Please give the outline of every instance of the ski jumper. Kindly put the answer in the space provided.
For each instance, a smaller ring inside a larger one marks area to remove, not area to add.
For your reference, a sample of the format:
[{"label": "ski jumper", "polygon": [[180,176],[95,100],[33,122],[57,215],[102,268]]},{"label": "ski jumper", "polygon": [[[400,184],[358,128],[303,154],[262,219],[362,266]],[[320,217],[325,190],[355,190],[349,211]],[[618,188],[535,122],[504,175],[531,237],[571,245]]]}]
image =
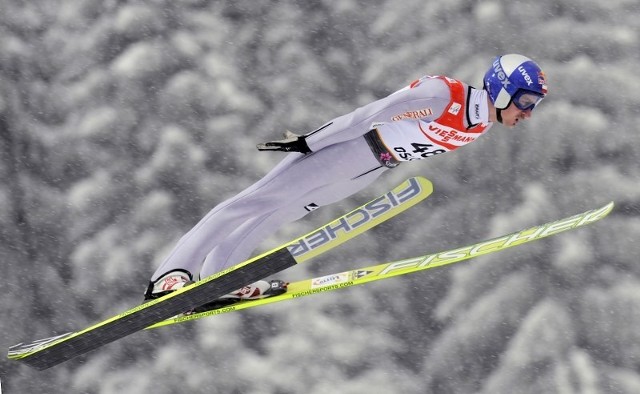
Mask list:
[{"label": "ski jumper", "polygon": [[444,77],[423,77],[410,85],[386,97],[361,107],[350,113],[336,118],[305,137],[311,154],[290,153],[263,178],[237,195],[221,203],[214,208],[180,239],[172,251],[152,276],[152,282],[171,270],[186,270],[203,278],[248,259],[260,242],[286,224],[298,220],[315,209],[339,201],[356,193],[377,179],[382,173],[404,161],[411,161],[450,151],[473,141],[490,128],[486,91],[475,89],[459,81]]}]

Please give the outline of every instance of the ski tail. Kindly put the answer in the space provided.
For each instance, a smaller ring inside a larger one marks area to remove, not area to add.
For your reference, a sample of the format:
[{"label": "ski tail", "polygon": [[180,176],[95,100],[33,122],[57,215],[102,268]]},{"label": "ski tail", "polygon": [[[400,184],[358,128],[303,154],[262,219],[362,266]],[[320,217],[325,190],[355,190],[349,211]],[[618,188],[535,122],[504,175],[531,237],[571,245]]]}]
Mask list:
[{"label": "ski tail", "polygon": [[75,357],[86,353],[176,315],[195,308],[251,283],[308,260],[334,248],[392,217],[401,213],[423,200],[432,193],[433,189],[431,182],[424,178],[418,177],[409,179],[391,191],[369,202],[328,224],[293,241],[220,272],[163,297],[138,306],[80,331],[29,343],[16,345],[10,348],[8,357],[40,370],[49,368]]},{"label": "ski tail", "polygon": [[452,264],[496,252],[592,224],[606,217],[613,209],[615,203],[611,202],[607,205],[572,216],[466,246],[437,253],[425,255],[357,269],[290,283],[287,292],[281,295],[253,301],[244,301],[227,307],[189,315],[179,316],[156,324],[148,328],[157,328],[250,308],[303,297],[314,294],[322,293],[407,274]]}]

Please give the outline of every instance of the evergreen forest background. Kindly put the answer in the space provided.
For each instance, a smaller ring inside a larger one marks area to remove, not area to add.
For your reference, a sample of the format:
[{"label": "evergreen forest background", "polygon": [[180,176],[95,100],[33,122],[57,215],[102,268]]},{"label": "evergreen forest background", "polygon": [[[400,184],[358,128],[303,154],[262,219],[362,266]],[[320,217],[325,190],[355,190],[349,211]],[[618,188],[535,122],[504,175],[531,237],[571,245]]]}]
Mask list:
[{"label": "evergreen forest background", "polygon": [[638,137],[640,98],[640,4],[635,0],[427,0],[217,1],[195,0],[0,0],[0,348],[81,328],[137,305],[153,271],[177,240],[214,205],[256,181],[285,154],[256,152],[254,144],[278,138],[285,129],[303,132],[401,88],[424,74],[451,76],[480,88],[483,74],[497,54],[522,53],[536,60],[546,72],[550,94],[529,119],[511,131],[498,124],[479,141],[455,152],[397,168],[353,198],[315,212],[264,241],[263,250],[300,235],[392,188],[409,176],[422,175],[434,181],[435,194],[408,213],[315,260],[281,274],[279,278],[291,280],[440,251],[550,221],[616,201],[616,210],[605,220],[590,227],[455,266],[127,337],[98,351],[41,373],[5,359],[0,362],[0,378],[5,393],[222,393],[253,394],[326,393],[631,394],[640,392],[640,175]]}]

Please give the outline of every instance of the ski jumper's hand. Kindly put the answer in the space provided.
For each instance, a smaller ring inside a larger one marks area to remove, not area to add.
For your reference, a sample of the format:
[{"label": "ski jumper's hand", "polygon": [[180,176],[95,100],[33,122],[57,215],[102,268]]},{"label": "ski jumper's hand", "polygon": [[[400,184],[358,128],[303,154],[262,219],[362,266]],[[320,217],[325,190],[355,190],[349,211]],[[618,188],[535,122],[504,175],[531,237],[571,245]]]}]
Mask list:
[{"label": "ski jumper's hand", "polygon": [[294,152],[298,152],[306,154],[311,152],[307,143],[304,136],[297,135],[289,131],[284,133],[285,139],[263,143],[257,145],[257,149],[261,151],[277,151]]}]

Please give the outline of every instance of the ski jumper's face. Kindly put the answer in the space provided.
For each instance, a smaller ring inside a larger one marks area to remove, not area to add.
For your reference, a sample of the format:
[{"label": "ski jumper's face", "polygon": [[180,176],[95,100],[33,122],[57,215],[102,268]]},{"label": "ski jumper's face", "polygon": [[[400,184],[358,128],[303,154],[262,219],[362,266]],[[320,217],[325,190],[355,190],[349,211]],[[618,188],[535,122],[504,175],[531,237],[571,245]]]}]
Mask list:
[{"label": "ski jumper's face", "polygon": [[505,109],[501,111],[502,120],[502,124],[510,128],[516,126],[519,122],[532,116],[532,109],[523,110],[519,109],[513,102]]}]

